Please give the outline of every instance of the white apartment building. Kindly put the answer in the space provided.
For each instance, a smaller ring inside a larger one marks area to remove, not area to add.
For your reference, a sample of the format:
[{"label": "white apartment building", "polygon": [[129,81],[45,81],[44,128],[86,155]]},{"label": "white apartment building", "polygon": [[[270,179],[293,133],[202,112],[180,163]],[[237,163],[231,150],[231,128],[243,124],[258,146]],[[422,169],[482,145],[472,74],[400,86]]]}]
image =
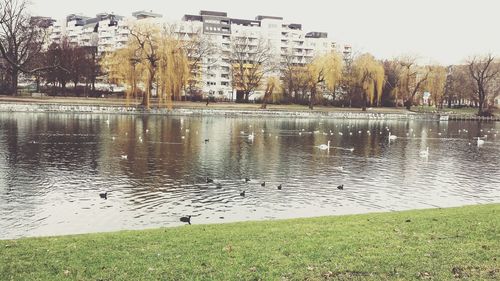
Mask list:
[{"label": "white apartment building", "polygon": [[[287,23],[282,17],[266,16],[258,16],[253,20],[229,18],[226,12],[200,11],[199,15],[185,15],[182,20],[183,24],[195,24],[202,29],[203,35],[208,37],[216,46],[217,51],[211,57],[206,59],[206,67],[204,67],[202,93],[209,94],[221,99],[228,99],[232,100],[236,98],[236,90],[233,89],[231,81],[231,43],[241,38],[247,38],[250,46],[255,43],[255,48],[261,38],[267,41],[272,45],[272,51],[277,62],[283,63],[285,57],[292,57],[292,62],[298,65],[304,65],[311,61],[315,56],[326,53],[336,48],[335,43],[328,38],[327,33],[321,32],[303,32],[301,24]],[[251,95],[250,100],[262,96],[262,91],[256,91],[255,95]]]},{"label": "white apartment building", "polygon": [[[286,22],[282,17],[268,16],[257,16],[254,20],[230,18],[225,12],[207,11],[202,11],[197,15],[185,14],[181,21],[169,22],[162,20],[160,15],[152,12],[140,11],[132,14],[134,18],[125,18],[117,15],[102,13],[93,18],[76,15],[70,15],[62,22],[57,22],[52,26],[51,41],[57,43],[66,35],[71,43],[87,46],[97,46],[99,55],[119,49],[127,43],[129,36],[129,26],[139,20],[153,18],[155,23],[175,26],[180,38],[189,38],[198,33],[213,44],[215,52],[204,58],[201,67],[202,75],[200,89],[204,96],[209,95],[219,99],[234,100],[237,96],[232,84],[231,63],[231,43],[240,38],[248,38],[249,45],[256,44],[261,40],[266,40],[271,44],[273,56],[278,63],[291,58],[293,63],[299,65],[305,65],[317,55],[331,51],[337,47],[334,42],[329,39],[327,33],[321,32],[305,32],[300,24]],[[258,97],[263,93],[257,92],[249,97],[252,99]]]},{"label": "white apartment building", "polygon": [[98,55],[101,55],[105,52],[112,52],[124,46],[128,42],[129,33],[128,22],[123,17],[106,13],[102,13],[93,18],[77,15],[69,15],[62,21],[56,22],[52,27],[50,38],[52,42],[59,43],[65,36],[71,44],[77,44],[81,46],[90,46],[97,47]]}]

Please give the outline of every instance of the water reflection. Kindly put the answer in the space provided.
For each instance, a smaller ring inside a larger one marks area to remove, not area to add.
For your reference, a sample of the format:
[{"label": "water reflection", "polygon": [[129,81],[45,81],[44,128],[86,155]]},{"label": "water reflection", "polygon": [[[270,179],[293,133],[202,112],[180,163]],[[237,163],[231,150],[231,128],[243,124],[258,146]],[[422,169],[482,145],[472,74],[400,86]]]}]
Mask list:
[{"label": "water reflection", "polygon": [[[496,123],[396,121],[229,118],[189,118],[156,116],[35,114],[0,114],[0,238],[105,231],[178,225],[180,216],[193,214],[192,223],[205,223],[342,214],[500,202],[499,150],[500,142],[497,137],[500,126]],[[489,135],[482,147],[477,147],[474,137]],[[99,192],[109,191],[108,200],[99,199]],[[317,147],[328,142],[333,146],[329,151]],[[421,157],[420,152],[429,146],[429,157]],[[389,132],[399,137],[393,141],[388,140]],[[336,190],[338,184],[345,184],[345,191]],[[206,176],[214,179],[215,183],[206,183]],[[259,186],[262,181],[266,181],[266,187]],[[246,184],[245,176],[253,180]],[[280,183],[284,189],[276,190]],[[246,190],[245,198],[239,195]]]}]

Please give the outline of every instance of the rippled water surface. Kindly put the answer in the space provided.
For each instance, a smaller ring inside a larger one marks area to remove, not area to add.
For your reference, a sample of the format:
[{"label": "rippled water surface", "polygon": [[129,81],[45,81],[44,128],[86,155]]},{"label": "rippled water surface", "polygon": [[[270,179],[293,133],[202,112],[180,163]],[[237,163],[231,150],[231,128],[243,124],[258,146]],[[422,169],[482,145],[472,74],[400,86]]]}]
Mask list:
[{"label": "rippled water surface", "polygon": [[[500,202],[500,140],[499,123],[333,120],[185,117],[96,115],[0,113],[0,239],[30,236],[82,233],[181,225],[178,217],[191,214],[194,224],[388,211]],[[483,146],[479,147],[473,137],[488,135]],[[331,150],[321,150],[319,146],[331,140]],[[109,191],[108,200],[100,199],[99,192]],[[389,131],[399,137],[393,141],[388,140]],[[422,157],[421,151],[429,147],[429,157]],[[336,190],[339,184],[344,184],[344,191]],[[215,183],[206,183],[206,177],[213,179]],[[277,190],[277,184],[282,184],[283,190]],[[245,198],[239,195],[246,190]]]}]

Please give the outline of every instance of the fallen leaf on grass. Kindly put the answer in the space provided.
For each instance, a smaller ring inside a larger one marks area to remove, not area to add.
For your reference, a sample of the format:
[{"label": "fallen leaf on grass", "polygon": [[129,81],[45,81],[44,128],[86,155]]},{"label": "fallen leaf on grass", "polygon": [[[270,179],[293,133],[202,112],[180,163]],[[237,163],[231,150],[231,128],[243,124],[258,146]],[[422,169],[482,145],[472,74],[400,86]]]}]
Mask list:
[{"label": "fallen leaf on grass", "polygon": [[431,273],[427,272],[419,272],[419,277],[422,279],[432,279],[432,277]]},{"label": "fallen leaf on grass", "polygon": [[233,252],[232,251],[232,245],[227,245],[223,250],[228,252],[229,253]]},{"label": "fallen leaf on grass", "polygon": [[333,276],[333,272],[331,271],[329,271],[325,273],[322,275],[326,278],[329,278]]}]

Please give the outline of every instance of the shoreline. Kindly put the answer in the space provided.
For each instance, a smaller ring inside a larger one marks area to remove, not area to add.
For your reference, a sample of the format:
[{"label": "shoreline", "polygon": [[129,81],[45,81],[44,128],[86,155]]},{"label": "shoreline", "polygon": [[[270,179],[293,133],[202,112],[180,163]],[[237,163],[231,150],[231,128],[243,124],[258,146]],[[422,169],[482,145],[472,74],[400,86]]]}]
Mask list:
[{"label": "shoreline", "polygon": [[125,105],[124,99],[80,98],[50,98],[46,97],[40,98],[31,98],[0,96],[0,112],[48,113],[103,114],[186,116],[207,116],[265,118],[343,119],[374,120],[411,120],[434,121],[500,121],[500,117],[480,117],[473,115],[442,112],[423,113],[407,110],[403,108],[370,108],[366,111],[356,108],[345,108],[318,106],[312,111],[307,106],[297,105],[268,105],[268,109],[260,109],[260,104],[216,103],[211,103],[207,106],[204,102],[173,102],[173,109],[157,108],[145,109],[137,103],[130,105]]},{"label": "shoreline", "polygon": [[169,110],[165,108],[153,108],[148,110],[136,105],[125,106],[123,99],[120,104],[115,100],[85,99],[44,99],[0,97],[0,112],[50,113],[71,113],[148,115],[185,116],[214,116],[237,117],[301,118],[320,119],[324,118],[341,119],[364,119],[387,120],[439,120],[439,114],[425,114],[408,111],[403,109],[381,108],[375,108],[364,112],[360,109],[327,107],[318,107],[310,111],[306,106],[298,106],[294,105],[284,106],[269,105],[267,109],[260,109],[258,104],[241,104],[211,103],[208,107],[204,103],[188,102],[182,102],[174,103],[173,109]]},{"label": "shoreline", "polygon": [[[195,223],[195,218],[193,218],[193,225],[204,226],[212,226],[238,224],[251,223],[267,223],[288,221],[295,220],[311,220],[325,218],[332,218],[351,217],[367,215],[381,215],[393,213],[397,213],[427,211],[447,209],[454,209],[488,205],[496,204],[500,204],[500,203],[478,203],[476,204],[470,204],[441,207],[430,207],[395,210],[376,210],[365,212],[351,212],[336,214],[313,216],[300,216],[265,219],[243,220],[235,220],[211,222]],[[98,231],[69,232],[56,234],[52,233],[19,236],[5,237],[0,237],[0,243],[3,241],[29,239],[50,238],[54,238],[70,236],[95,235],[119,233],[122,232],[139,231],[149,231],[159,229],[176,229],[182,226],[183,222],[176,225],[163,225],[161,226],[155,225],[148,227],[136,227],[122,228]]]},{"label": "shoreline", "polygon": [[31,279],[35,276],[40,280],[76,279],[81,280],[158,280],[162,279],[189,280],[280,280],[284,276],[304,280],[327,280],[368,278],[372,280],[411,280],[429,277],[438,280],[449,280],[460,277],[482,280],[489,280],[499,277],[497,224],[495,218],[500,210],[500,204],[486,204],[454,208],[414,210],[410,211],[269,221],[249,222],[209,225],[187,225],[178,227],[50,237],[29,238],[0,241],[0,279]]}]

